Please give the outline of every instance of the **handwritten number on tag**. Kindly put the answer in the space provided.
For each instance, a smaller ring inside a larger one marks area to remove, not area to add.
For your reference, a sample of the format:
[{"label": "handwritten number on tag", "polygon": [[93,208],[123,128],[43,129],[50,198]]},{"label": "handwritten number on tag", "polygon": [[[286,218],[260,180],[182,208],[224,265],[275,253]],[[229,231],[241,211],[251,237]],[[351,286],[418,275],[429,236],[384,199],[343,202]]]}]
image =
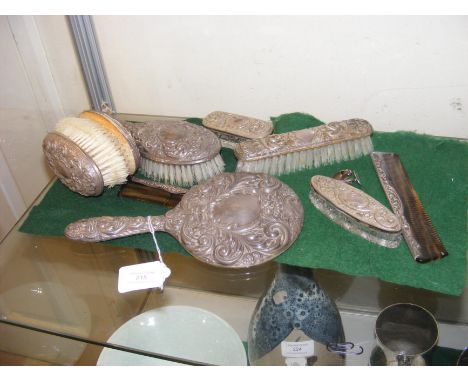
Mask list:
[{"label": "handwritten number on tag", "polygon": [[163,263],[159,261],[157,261],[140,264],[122,267],[119,271],[118,286],[118,291],[121,293],[137,290],[153,288],[158,288],[162,289],[165,281],[172,271]]}]

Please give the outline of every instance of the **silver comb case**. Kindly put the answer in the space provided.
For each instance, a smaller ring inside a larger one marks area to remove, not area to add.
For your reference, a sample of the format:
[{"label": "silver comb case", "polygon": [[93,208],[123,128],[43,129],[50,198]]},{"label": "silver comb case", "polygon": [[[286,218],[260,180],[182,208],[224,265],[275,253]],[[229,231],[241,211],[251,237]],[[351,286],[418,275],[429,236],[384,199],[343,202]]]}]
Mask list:
[{"label": "silver comb case", "polygon": [[269,135],[273,132],[273,125],[271,122],[236,114],[220,111],[214,111],[205,116],[202,121],[203,125],[214,132],[219,138],[223,147],[234,149],[238,143],[246,140],[253,139],[263,138]]},{"label": "silver comb case", "polygon": [[390,248],[395,248],[399,246],[401,241],[401,226],[398,218],[388,209],[379,202],[364,192],[350,185],[344,181],[324,176],[318,175],[311,178],[311,190],[309,196],[311,201],[317,209],[334,222],[349,231],[369,241],[382,246]]},{"label": "silver comb case", "polygon": [[190,186],[212,177],[224,171],[224,162],[220,154],[221,144],[217,136],[206,128],[184,121],[150,121],[141,123],[122,122],[129,131],[136,142],[142,158],[140,167],[145,175],[154,180],[179,186]]},{"label": "silver comb case", "polygon": [[308,168],[317,167],[331,163],[357,158],[372,152],[373,147],[371,137],[373,130],[369,122],[362,119],[351,119],[342,121],[333,122],[319,126],[280,134],[273,134],[264,138],[240,142],[234,150],[235,155],[238,160],[236,171],[247,172],[262,172],[274,175],[278,175]]}]

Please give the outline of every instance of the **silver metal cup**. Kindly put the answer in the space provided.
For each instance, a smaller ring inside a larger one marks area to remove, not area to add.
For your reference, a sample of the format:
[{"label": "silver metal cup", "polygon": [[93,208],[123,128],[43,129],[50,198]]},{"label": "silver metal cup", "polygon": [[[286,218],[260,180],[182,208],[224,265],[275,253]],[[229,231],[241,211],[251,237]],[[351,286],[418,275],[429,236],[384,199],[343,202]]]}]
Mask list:
[{"label": "silver metal cup", "polygon": [[388,306],[380,312],[376,320],[375,331],[376,345],[373,350],[370,359],[370,365],[380,366],[387,365],[409,366],[426,365],[422,356],[433,348],[436,344],[438,340],[438,325],[433,315],[426,309],[414,304],[408,303],[399,303]]}]

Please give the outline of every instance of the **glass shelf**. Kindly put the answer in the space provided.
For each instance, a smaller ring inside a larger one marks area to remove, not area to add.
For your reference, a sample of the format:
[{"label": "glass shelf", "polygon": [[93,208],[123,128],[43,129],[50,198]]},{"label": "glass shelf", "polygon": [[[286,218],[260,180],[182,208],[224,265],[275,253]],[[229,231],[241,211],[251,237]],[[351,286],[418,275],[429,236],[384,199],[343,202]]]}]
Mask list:
[{"label": "glass shelf", "polygon": [[[213,267],[177,253],[163,253],[164,259],[172,272],[163,291],[154,289],[136,291],[120,294],[117,290],[118,272],[121,267],[154,260],[154,253],[102,244],[73,242],[63,237],[48,237],[25,234],[17,231],[25,218],[22,218],[0,244],[0,359],[2,363],[50,364],[77,365],[96,364],[102,348],[110,348],[150,357],[162,358],[166,356],[136,348],[127,348],[108,342],[109,337],[122,325],[143,312],[166,306],[185,305],[201,308],[212,312],[228,323],[245,343],[250,318],[258,299],[273,280],[277,265],[271,262],[245,270],[228,269]],[[316,269],[315,274],[319,283],[336,302],[341,312],[347,339],[365,346],[373,341],[373,326],[377,313],[386,306],[398,302],[412,302],[424,306],[432,312],[440,324],[440,346],[461,349],[468,343],[468,294],[466,290],[461,296],[455,297],[388,283],[369,277],[353,277],[328,270]],[[370,348],[363,355],[348,359],[346,364],[367,365]],[[197,364],[191,359],[181,362],[189,364]],[[46,192],[47,187],[37,199],[36,204]]]}]

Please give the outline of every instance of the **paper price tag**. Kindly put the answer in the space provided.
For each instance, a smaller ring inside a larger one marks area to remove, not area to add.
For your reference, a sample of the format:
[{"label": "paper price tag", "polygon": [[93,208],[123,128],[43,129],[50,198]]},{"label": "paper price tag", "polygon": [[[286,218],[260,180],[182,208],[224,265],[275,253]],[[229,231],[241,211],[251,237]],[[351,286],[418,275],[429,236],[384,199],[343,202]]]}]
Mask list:
[{"label": "paper price tag", "polygon": [[306,358],[314,355],[314,340],[307,340],[309,341],[293,342],[289,342],[285,341],[281,342],[281,352],[282,356],[287,358],[304,357]]},{"label": "paper price tag", "polygon": [[285,360],[285,364],[288,366],[306,366],[307,364],[307,358],[305,357],[295,357],[293,358],[286,358]]},{"label": "paper price tag", "polygon": [[163,263],[159,261],[149,262],[141,264],[126,266],[119,269],[118,286],[118,291],[121,293],[137,290],[153,288],[163,288],[164,282],[171,273],[170,269]]}]

